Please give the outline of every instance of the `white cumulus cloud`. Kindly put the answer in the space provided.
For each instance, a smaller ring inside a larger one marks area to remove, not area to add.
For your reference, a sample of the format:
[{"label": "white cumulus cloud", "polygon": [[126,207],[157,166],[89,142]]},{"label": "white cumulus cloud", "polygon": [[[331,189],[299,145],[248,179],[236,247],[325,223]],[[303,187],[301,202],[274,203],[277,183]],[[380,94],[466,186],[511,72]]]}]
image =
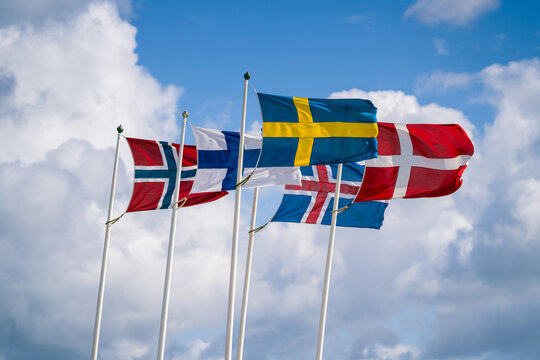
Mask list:
[{"label": "white cumulus cloud", "polygon": [[31,26],[18,27],[12,26],[0,29],[0,82],[5,87],[0,116],[3,126],[0,139],[6,147],[0,156],[0,161],[20,160],[24,162],[42,160],[47,151],[70,139],[83,139],[100,149],[110,146],[115,127],[121,122],[130,133],[160,138],[176,136],[175,113],[177,100],[183,89],[177,87],[160,85],[144,68],[137,65],[135,28],[119,18],[113,5],[105,3],[100,5],[91,5],[86,12],[67,22],[53,22],[44,28],[38,30]]},{"label": "white cumulus cloud", "polygon": [[[70,17],[75,13],[81,13],[93,0],[3,0],[0,4],[0,26],[4,26],[19,23],[28,23],[36,25],[42,25],[48,21],[53,20],[65,19]],[[116,4],[121,11],[126,14],[131,13],[132,9],[131,0],[109,0],[109,2]]]},{"label": "white cumulus cloud", "polygon": [[414,17],[419,21],[426,24],[448,23],[457,26],[462,26],[467,24],[488,12],[497,8],[500,4],[499,0],[418,0],[406,10],[405,17]]}]

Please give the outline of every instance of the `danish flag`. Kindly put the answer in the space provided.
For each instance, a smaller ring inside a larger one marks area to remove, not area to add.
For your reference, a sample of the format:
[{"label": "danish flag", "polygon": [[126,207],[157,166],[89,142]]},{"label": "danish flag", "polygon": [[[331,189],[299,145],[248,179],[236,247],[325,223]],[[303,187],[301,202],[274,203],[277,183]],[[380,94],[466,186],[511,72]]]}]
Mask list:
[{"label": "danish flag", "polygon": [[378,123],[378,158],[367,160],[361,163],[366,166],[360,190],[355,201],[382,200],[401,198],[435,197],[448,195],[456,191],[462,184],[461,177],[474,151],[473,144],[463,129],[458,124],[406,124]]},{"label": "danish flag", "polygon": [[[175,202],[173,198],[176,182],[179,149],[180,145],[169,142],[127,138],[135,163],[134,186],[131,200],[126,212],[172,208]],[[183,153],[180,190],[177,201],[187,197],[187,202],[182,206],[191,206],[216,200],[226,195],[227,191],[199,193],[190,194],[197,169],[197,152],[195,146],[185,145]]]}]

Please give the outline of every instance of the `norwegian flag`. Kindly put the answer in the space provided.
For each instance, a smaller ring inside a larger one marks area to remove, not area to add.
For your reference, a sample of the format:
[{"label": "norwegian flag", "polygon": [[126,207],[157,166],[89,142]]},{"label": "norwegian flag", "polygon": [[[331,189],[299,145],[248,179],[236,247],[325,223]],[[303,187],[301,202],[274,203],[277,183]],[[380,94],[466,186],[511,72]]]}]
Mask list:
[{"label": "norwegian flag", "polygon": [[378,123],[379,133],[377,138],[378,142],[378,158],[367,160],[363,163],[366,167],[360,191],[354,201],[381,200],[401,198],[435,197],[448,195],[456,191],[462,184],[461,177],[474,151],[473,145],[466,133],[458,124],[451,124],[442,125],[434,124],[406,124]]},{"label": "norwegian flag", "polygon": [[[338,165],[319,165],[315,166],[308,166],[300,168],[302,174],[301,185],[286,185],[284,195],[279,208],[271,221],[330,225],[334,200]],[[385,210],[388,204],[384,202],[375,202],[375,201],[351,204],[360,188],[363,172],[363,166],[352,163],[343,165],[342,180],[340,191],[339,208],[350,205],[348,209],[338,214],[337,225],[342,226],[380,229],[382,225]]]},{"label": "norwegian flag", "polygon": [[[133,157],[135,166],[134,187],[131,200],[126,212],[161,209],[167,209],[172,207],[176,179],[179,148],[179,144],[174,144],[170,142],[147,140],[131,138],[126,138],[130,147]],[[195,146],[184,145],[179,199],[188,198],[184,206],[192,206],[216,200],[226,195],[227,191],[190,194],[197,169],[197,152]]]}]

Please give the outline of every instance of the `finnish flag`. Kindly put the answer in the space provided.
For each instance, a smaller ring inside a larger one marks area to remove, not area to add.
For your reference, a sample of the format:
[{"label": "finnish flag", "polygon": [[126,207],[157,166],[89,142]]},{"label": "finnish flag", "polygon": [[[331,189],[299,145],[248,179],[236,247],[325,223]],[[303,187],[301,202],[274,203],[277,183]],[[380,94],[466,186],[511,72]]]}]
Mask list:
[{"label": "finnish flag", "polygon": [[[192,192],[204,192],[234,190],[237,183],[237,174],[240,134],[237,132],[223,131],[191,126],[195,138],[197,149],[197,171]],[[298,167],[286,167],[256,168],[262,145],[262,137],[248,134],[244,134],[244,143],[243,172],[242,180],[251,175],[249,179],[242,187],[256,187],[278,185],[301,185],[301,174]]]}]

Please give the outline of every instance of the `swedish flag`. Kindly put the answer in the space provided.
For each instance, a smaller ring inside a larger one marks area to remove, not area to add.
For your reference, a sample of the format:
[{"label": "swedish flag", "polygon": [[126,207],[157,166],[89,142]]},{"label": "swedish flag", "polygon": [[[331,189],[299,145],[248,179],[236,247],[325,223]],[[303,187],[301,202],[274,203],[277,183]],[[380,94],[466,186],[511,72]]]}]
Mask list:
[{"label": "swedish flag", "polygon": [[258,166],[262,167],[285,166],[306,166],[356,162],[377,157],[377,136],[378,132],[376,116],[377,109],[370,100],[354,99],[318,99],[280,96],[258,93],[263,121],[263,139],[262,150]]}]

